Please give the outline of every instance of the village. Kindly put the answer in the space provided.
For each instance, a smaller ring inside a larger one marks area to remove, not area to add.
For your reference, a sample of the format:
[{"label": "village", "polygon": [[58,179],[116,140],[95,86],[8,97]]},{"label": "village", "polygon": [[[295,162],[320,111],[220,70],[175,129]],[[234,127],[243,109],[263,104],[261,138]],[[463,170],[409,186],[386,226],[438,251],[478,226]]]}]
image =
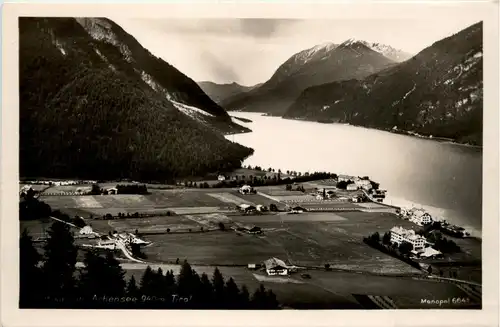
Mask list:
[{"label": "village", "polygon": [[[445,268],[431,268],[442,262],[453,261],[450,241],[440,236],[448,227],[444,221],[437,222],[424,210],[400,208],[382,203],[387,191],[378,189],[378,184],[365,177],[338,175],[329,178],[305,181],[289,178],[284,184],[257,186],[247,179],[237,187],[218,187],[200,188],[181,186],[162,188],[157,185],[131,183],[124,195],[123,182],[94,183],[26,183],[21,186],[21,195],[30,189],[38,189],[37,198],[63,213],[51,219],[69,223],[75,232],[75,242],[82,250],[92,248],[102,251],[115,251],[126,268],[132,263],[134,268],[125,271],[131,274],[150,265],[173,267],[185,258],[196,268],[220,267],[229,275],[247,284],[262,283],[277,289],[277,294],[285,302],[294,300],[292,294],[297,287],[307,287],[306,293],[321,294],[335,284],[331,277],[333,273],[354,274],[356,278],[373,279],[384,277],[388,280],[410,278],[453,278],[453,274],[438,274]],[[42,243],[48,224],[34,221],[21,221],[21,226],[30,229],[35,239]],[[365,237],[374,233],[385,235],[375,244],[362,241]],[[477,274],[460,273],[460,277],[474,282]],[[219,175],[213,184],[227,182],[232,177]],[[462,252],[461,260],[474,260],[475,255]],[[461,237],[460,247],[467,248],[469,244]],[[145,194],[130,194],[133,189],[141,190]],[[458,288],[460,294],[471,292]],[[84,224],[73,224],[76,218]],[[456,241],[459,236],[447,234]]]}]

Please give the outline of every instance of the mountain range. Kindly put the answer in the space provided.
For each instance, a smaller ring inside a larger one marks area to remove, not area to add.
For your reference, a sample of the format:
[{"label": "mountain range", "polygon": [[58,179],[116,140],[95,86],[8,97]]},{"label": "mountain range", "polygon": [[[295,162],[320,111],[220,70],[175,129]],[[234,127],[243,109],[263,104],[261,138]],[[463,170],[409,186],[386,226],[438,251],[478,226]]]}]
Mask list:
[{"label": "mountain range", "polygon": [[328,43],[318,45],[295,54],[280,66],[268,81],[250,91],[232,96],[221,102],[222,106],[228,110],[265,112],[271,115],[282,115],[294,101],[306,88],[331,82],[353,79],[360,79],[396,64],[396,60],[400,61],[409,58],[408,54],[384,45],[350,39],[340,44]]},{"label": "mountain range", "polygon": [[234,82],[229,84],[218,84],[213,82],[207,81],[202,81],[197,83],[203,91],[215,102],[219,104],[228,98],[238,94],[244,93],[249,91],[260,86],[262,84],[258,84],[254,86],[245,86]]},{"label": "mountain range", "polygon": [[20,101],[20,176],[44,177],[101,178],[172,179],[182,176],[198,175],[217,170],[239,167],[243,159],[251,154],[253,150],[226,140],[223,133],[248,131],[249,130],[232,122],[226,111],[207,96],[196,83],[174,67],[149,52],[119,26],[110,20],[103,18],[24,18],[19,18],[19,79]]},{"label": "mountain range", "polygon": [[362,79],[354,79],[329,83],[305,89],[284,114],[284,118],[296,118],[328,122],[340,122],[395,131],[404,131],[436,137],[448,138],[461,143],[482,144],[483,71],[482,62],[482,22],[469,27],[426,48],[410,59],[370,75]]}]

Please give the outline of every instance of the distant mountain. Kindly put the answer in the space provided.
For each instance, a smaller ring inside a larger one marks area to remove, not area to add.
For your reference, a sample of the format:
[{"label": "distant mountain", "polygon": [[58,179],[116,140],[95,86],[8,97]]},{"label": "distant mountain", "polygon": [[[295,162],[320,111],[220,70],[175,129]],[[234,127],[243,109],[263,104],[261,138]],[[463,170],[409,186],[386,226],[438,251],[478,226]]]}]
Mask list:
[{"label": "distant mountain", "polygon": [[394,62],[380,53],[371,49],[361,42],[353,42],[349,40],[339,45],[331,43],[322,44],[300,52],[294,55],[281,65],[269,80],[259,87],[248,92],[234,96],[222,102],[222,106],[228,110],[254,111],[277,115],[282,115],[305,88],[331,82],[352,79],[360,79],[394,64]]},{"label": "distant mountain", "polygon": [[227,141],[221,132],[240,131],[246,128],[233,123],[225,110],[210,99],[193,81],[169,64],[154,56],[115,23],[104,18],[19,18],[20,124],[20,170],[22,176],[111,178],[130,177],[141,179],[169,179],[239,166],[244,158],[252,153],[251,149]]},{"label": "distant mountain", "polygon": [[407,131],[437,137],[449,138],[463,143],[482,144],[483,73],[482,56],[482,23],[480,22],[465,29],[456,34],[435,43],[410,59],[395,66],[371,75],[360,81],[354,80],[326,84],[306,89],[285,114],[283,117],[335,122],[336,121],[377,128]]},{"label": "distant mountain", "polygon": [[234,82],[230,84],[218,84],[213,82],[207,81],[198,82],[198,84],[203,91],[215,102],[219,104],[228,98],[239,94],[247,92],[255,88],[260,86],[260,84],[253,86],[244,86]]},{"label": "distant mountain", "polygon": [[[398,49],[396,49],[388,45],[383,44],[364,41],[358,41],[371,49],[381,54],[395,62],[402,62],[410,59],[413,55]],[[350,39],[351,42],[357,42],[353,39]]]}]

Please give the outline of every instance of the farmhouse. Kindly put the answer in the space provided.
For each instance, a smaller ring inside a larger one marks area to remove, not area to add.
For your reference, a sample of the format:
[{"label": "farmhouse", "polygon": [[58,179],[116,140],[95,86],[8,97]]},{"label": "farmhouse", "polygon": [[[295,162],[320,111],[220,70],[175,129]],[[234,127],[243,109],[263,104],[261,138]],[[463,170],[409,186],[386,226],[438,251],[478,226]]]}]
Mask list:
[{"label": "farmhouse", "polygon": [[401,227],[394,227],[390,230],[391,234],[390,241],[399,245],[404,242],[407,242],[413,245],[413,250],[417,251],[421,251],[425,248],[426,241],[425,237],[416,234],[414,230],[407,230]]},{"label": "farmhouse", "polygon": [[247,194],[256,193],[254,189],[252,189],[254,188],[248,185],[245,185],[243,186],[239,189],[239,192],[242,194]]},{"label": "farmhouse", "polygon": [[338,180],[339,182],[342,181],[348,182],[354,180],[354,176],[344,175],[338,175]]},{"label": "farmhouse", "polygon": [[252,205],[246,204],[240,204],[239,206],[238,204],[238,209],[241,211],[246,213],[251,212],[256,210],[256,207]]},{"label": "farmhouse", "polygon": [[354,182],[357,187],[368,191],[369,190],[372,188],[372,185],[370,180],[356,178]]},{"label": "farmhouse", "polygon": [[87,226],[89,225],[86,226],[81,229],[80,228],[79,234],[82,235],[90,235],[94,234],[93,230],[92,230],[91,226]]},{"label": "farmhouse", "polygon": [[288,266],[281,260],[277,258],[274,257],[264,261],[265,268],[268,275],[288,275]]},{"label": "farmhouse", "polygon": [[219,181],[225,181],[226,179],[227,178],[223,175],[219,175],[218,178]]},{"label": "farmhouse", "polygon": [[110,188],[106,189],[107,193],[110,194],[118,194],[118,189],[115,187]]},{"label": "farmhouse", "polygon": [[410,212],[410,216],[409,221],[410,221],[420,226],[431,223],[432,222],[432,218],[430,214],[424,211],[426,210],[423,209],[414,209]]},{"label": "farmhouse", "polygon": [[256,210],[260,212],[264,212],[268,211],[268,208],[266,206],[262,205],[261,206],[260,204],[256,206]]},{"label": "farmhouse", "polygon": [[348,184],[346,188],[347,191],[354,191],[358,190],[358,186],[354,183],[350,183],[352,184]]}]

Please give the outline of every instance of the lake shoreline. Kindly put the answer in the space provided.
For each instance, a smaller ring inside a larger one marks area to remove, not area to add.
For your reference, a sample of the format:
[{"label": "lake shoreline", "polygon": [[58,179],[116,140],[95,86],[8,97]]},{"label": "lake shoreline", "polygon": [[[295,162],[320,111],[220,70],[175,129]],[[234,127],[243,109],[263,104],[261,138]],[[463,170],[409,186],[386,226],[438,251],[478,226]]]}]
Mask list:
[{"label": "lake shoreline", "polygon": [[[310,122],[329,125],[329,124],[350,125],[348,126],[358,127],[381,131],[402,135],[409,136],[417,138],[426,140],[435,141],[441,143],[463,146],[469,147],[477,149],[483,149],[483,145],[477,145],[468,143],[464,143],[458,142],[451,138],[439,137],[433,137],[419,134],[411,131],[401,130],[395,130],[384,128],[371,127],[367,126],[350,124],[350,123],[335,122],[317,121],[317,120],[294,117],[285,117],[277,115],[274,115],[262,112],[251,111],[229,111],[235,113],[251,113],[262,114],[259,116],[272,117],[279,118],[287,120]],[[234,118],[239,119],[240,117],[231,116]]]},{"label": "lake shoreline", "polygon": [[[243,165],[279,167],[283,169],[299,170],[303,172],[328,171],[363,176],[367,175],[380,182],[383,187],[389,190],[389,198],[403,200],[403,203],[393,203],[400,206],[406,203],[428,207],[438,216],[442,216],[449,221],[476,231],[481,235],[482,227],[481,203],[482,199],[482,147],[468,145],[442,140],[418,137],[404,137],[384,130],[338,123],[327,124],[304,120],[304,125],[292,122],[299,119],[283,119],[258,112],[247,112],[242,111],[230,113],[253,120],[248,126],[254,133],[241,134],[230,137],[234,141],[253,148],[256,152],[242,163]],[[391,205],[391,201],[383,201]]]}]

